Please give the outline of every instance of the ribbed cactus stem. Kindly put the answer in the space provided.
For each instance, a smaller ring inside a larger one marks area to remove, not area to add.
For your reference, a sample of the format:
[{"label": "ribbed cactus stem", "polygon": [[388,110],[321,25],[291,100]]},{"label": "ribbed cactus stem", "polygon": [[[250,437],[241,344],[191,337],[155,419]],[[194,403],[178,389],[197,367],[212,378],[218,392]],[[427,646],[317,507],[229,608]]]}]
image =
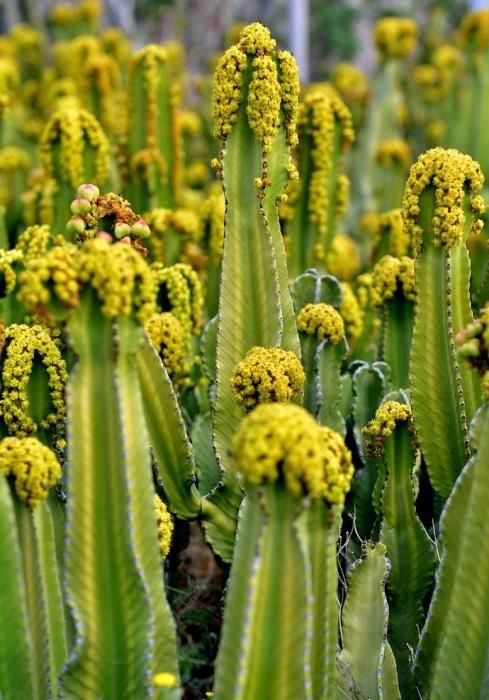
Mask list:
[{"label": "ribbed cactus stem", "polygon": [[[416,304],[410,366],[410,378],[414,420],[423,453],[434,488],[446,498],[468,455],[467,427],[480,400],[480,386],[468,369],[460,366],[456,358],[455,335],[472,320],[469,294],[470,265],[465,241],[463,203],[464,185],[471,193],[471,207],[475,215],[483,210],[483,201],[476,193],[482,185],[483,179],[479,165],[468,156],[464,156],[453,150],[434,149],[421,156],[412,169],[405,193],[403,215],[406,227],[413,237],[414,246],[417,251],[415,269]],[[476,218],[473,225],[478,231],[481,225]],[[427,342],[431,352],[426,353]]]},{"label": "ribbed cactus stem", "polygon": [[294,142],[298,87],[296,67],[291,57],[284,60],[282,53],[275,51],[275,43],[266,28],[256,23],[245,28],[241,34],[238,44],[228,49],[219,62],[214,77],[214,108],[216,136],[222,140],[222,151],[216,164],[223,181],[226,203],[225,235],[222,267],[217,348],[217,385],[214,430],[216,453],[229,481],[235,483],[234,467],[228,456],[230,440],[244,412],[232,398],[230,379],[232,371],[254,345],[267,348],[280,347],[298,352],[298,342],[288,289],[283,247],[277,225],[276,200],[288,177],[288,147]]},{"label": "ribbed cactus stem", "polygon": [[128,113],[127,136],[128,179],[127,190],[128,196],[135,209],[144,213],[156,207],[175,208],[180,183],[181,155],[180,135],[178,119],[179,87],[174,78],[171,67],[172,53],[167,47],[150,44],[132,57],[130,68],[128,86]]}]

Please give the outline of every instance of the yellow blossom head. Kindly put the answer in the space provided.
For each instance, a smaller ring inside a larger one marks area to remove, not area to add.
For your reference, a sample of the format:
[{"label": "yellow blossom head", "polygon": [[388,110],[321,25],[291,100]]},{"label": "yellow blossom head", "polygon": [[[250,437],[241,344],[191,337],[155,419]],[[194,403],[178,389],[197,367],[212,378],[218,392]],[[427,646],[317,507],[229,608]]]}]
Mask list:
[{"label": "yellow blossom head", "polygon": [[155,493],[154,500],[154,505],[157,525],[157,529],[161,555],[164,560],[166,558],[170,550],[173,528],[173,520],[164,502]]},{"label": "yellow blossom head", "polygon": [[363,104],[367,102],[369,97],[370,92],[367,77],[357,66],[349,63],[340,63],[335,66],[331,76],[331,82],[343,98],[349,103],[356,103]]},{"label": "yellow blossom head", "polygon": [[292,352],[277,348],[253,347],[246,355],[244,359],[236,365],[231,376],[231,387],[233,396],[236,402],[248,410],[253,409],[258,403],[289,402],[302,388],[305,377],[303,369],[296,355]]},{"label": "yellow blossom head", "polygon": [[154,263],[151,268],[152,274],[157,287],[157,302],[162,311],[170,311],[180,322],[187,342],[192,334],[196,335],[200,332],[202,324],[202,312],[203,300],[201,283],[196,272],[188,265],[184,263],[178,263],[168,268],[159,263]]},{"label": "yellow blossom head", "polygon": [[372,273],[373,283],[371,289],[371,294],[373,305],[380,306],[393,298],[395,294],[399,292],[409,301],[414,301],[415,297],[414,276],[414,259],[404,256],[400,258],[396,258],[387,254],[375,265]]},{"label": "yellow blossom head", "polygon": [[49,226],[43,225],[33,225],[24,230],[18,237],[16,245],[16,250],[22,254],[23,261],[26,262],[32,259],[42,257],[46,252],[51,239],[51,231]]},{"label": "yellow blossom head", "polygon": [[[471,192],[471,208],[475,215],[484,212],[484,200],[477,193],[482,187],[484,180],[480,165],[469,156],[462,154],[456,150],[437,147],[422,154],[411,168],[404,195],[402,213],[405,230],[412,240],[415,251],[420,251],[425,233],[419,224],[420,216],[420,201],[423,194],[428,188],[432,188],[434,196],[434,209],[430,234],[434,246],[450,249],[463,241],[465,217],[463,206],[463,202],[466,191]],[[475,217],[472,230],[477,231],[482,229],[483,221]]]},{"label": "yellow blossom head", "polygon": [[360,261],[358,247],[355,241],[351,237],[346,234],[339,233],[334,236],[330,246],[325,255],[326,267],[329,273],[333,275],[342,281],[352,281],[358,273],[360,266]]},{"label": "yellow blossom head", "polygon": [[458,32],[462,45],[467,48],[477,51],[483,51],[489,47],[489,9],[483,9],[468,13],[464,17]]},{"label": "yellow blossom head", "polygon": [[341,437],[328,428],[321,428],[309,413],[297,405],[273,403],[259,406],[246,416],[232,442],[232,451],[239,470],[248,485],[255,486],[283,479],[292,495],[323,499],[332,504],[341,504],[350,486],[353,470],[350,453],[345,446]]},{"label": "yellow blossom head", "polygon": [[378,20],[374,27],[374,39],[375,45],[382,57],[389,58],[393,57],[398,58],[406,57],[414,50],[418,33],[416,24],[411,18],[389,17],[385,17]]},{"label": "yellow blossom head", "polygon": [[402,170],[407,172],[412,162],[412,154],[410,146],[406,141],[396,138],[381,141],[377,150],[377,160],[382,166],[392,167],[397,164]]},{"label": "yellow blossom head", "polygon": [[28,507],[33,508],[46,498],[49,489],[57,483],[61,477],[61,469],[53,451],[34,438],[28,437],[23,438],[7,437],[0,441],[0,471],[4,476],[13,478],[17,495]]},{"label": "yellow blossom head", "polygon": [[400,257],[407,254],[409,249],[410,239],[409,235],[405,232],[401,213],[401,209],[395,209],[390,211],[382,213],[376,216],[375,223],[372,227],[372,257],[376,258],[379,251],[385,251],[385,253],[396,257]]},{"label": "yellow blossom head", "polygon": [[311,148],[311,157],[313,169],[310,180],[308,198],[308,208],[312,222],[316,225],[320,237],[327,233],[328,215],[331,206],[335,207],[340,217],[346,209],[349,190],[347,177],[340,177],[334,203],[330,203],[330,194],[328,186],[328,179],[333,167],[333,154],[335,147],[335,134],[339,132],[343,146],[348,146],[354,139],[353,123],[350,111],[338,95],[326,86],[321,85],[311,88],[305,95],[299,110],[299,131],[302,138],[308,137],[312,139]]},{"label": "yellow blossom head", "polygon": [[393,401],[389,401],[380,405],[376,412],[375,416],[362,430],[368,450],[375,450],[377,454],[383,454],[383,446],[385,439],[391,435],[398,423],[412,421],[412,412],[410,406]]},{"label": "yellow blossom head", "polygon": [[215,133],[217,138],[225,139],[236,122],[240,106],[245,99],[248,125],[258,140],[262,142],[264,154],[269,151],[283,115],[287,139],[291,146],[297,142],[296,127],[298,96],[299,91],[298,70],[294,59],[290,53],[275,51],[276,41],[271,38],[269,30],[259,23],[254,23],[242,29],[238,42],[229,48],[220,59],[215,69],[213,85],[213,100]]},{"label": "yellow blossom head", "polygon": [[[94,161],[93,172],[89,175],[100,185],[106,181],[109,168],[109,143],[100,125],[93,115],[82,109],[68,108],[56,111],[49,120],[43,132],[40,142],[40,149],[41,163],[47,177],[61,179],[75,190],[81,182],[87,181],[84,162],[87,150],[92,150]],[[55,144],[59,144],[59,154],[55,157]]]},{"label": "yellow blossom head", "polygon": [[337,344],[342,338],[344,334],[344,325],[343,320],[339,312],[331,305],[324,303],[310,303],[303,307],[299,312],[297,316],[297,322],[298,330],[309,335],[315,335],[320,341],[326,338],[333,344]]},{"label": "yellow blossom head", "polygon": [[345,327],[345,333],[350,343],[360,336],[362,332],[364,313],[360,306],[359,302],[351,286],[346,281],[341,284],[343,297],[339,309],[339,311],[343,319]]},{"label": "yellow blossom head", "polygon": [[184,365],[184,357],[186,348],[185,337],[181,324],[177,318],[169,312],[159,314],[155,314],[151,317],[146,325],[146,330],[151,341],[155,347],[167,371],[170,376],[183,371]]},{"label": "yellow blossom head", "polygon": [[14,289],[16,284],[17,278],[14,266],[16,262],[22,259],[22,253],[16,249],[5,251],[7,250],[0,249],[0,298],[3,298],[9,295]]}]

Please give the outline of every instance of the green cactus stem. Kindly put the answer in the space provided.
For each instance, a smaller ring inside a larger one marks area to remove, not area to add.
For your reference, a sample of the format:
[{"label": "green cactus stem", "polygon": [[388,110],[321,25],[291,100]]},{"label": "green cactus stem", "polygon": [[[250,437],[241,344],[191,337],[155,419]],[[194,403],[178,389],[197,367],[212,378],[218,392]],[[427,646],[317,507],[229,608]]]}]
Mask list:
[{"label": "green cactus stem", "polygon": [[[328,504],[342,504],[353,470],[349,454],[339,436],[326,428],[321,428],[305,410],[292,404],[260,405],[245,418],[233,442],[233,450],[245,483],[247,495],[242,507],[227,599],[224,627],[217,663],[216,697],[234,699],[251,697],[304,698],[311,696],[310,683],[313,697],[334,697],[334,664],[337,638],[335,518],[328,518]],[[301,516],[301,495],[308,495],[317,502],[317,508],[310,518]],[[273,444],[279,449],[274,455],[269,449]],[[304,450],[310,456],[304,460]],[[323,596],[327,595],[326,610]]]},{"label": "green cactus stem", "polygon": [[[464,229],[465,216],[462,207],[465,191],[470,192],[472,210],[476,215],[485,209],[483,199],[475,193],[482,187],[483,177],[478,163],[456,151],[437,148],[422,154],[412,169],[407,183],[403,206],[403,217],[406,229],[412,237],[416,253],[415,274],[416,304],[409,373],[414,421],[421,448],[433,486],[443,497],[447,497],[469,454],[467,438],[468,425],[480,401],[480,385],[468,369],[458,363],[455,351],[455,336],[473,319],[469,296],[470,278],[470,265]],[[482,222],[476,218],[473,225],[474,230],[480,230]]]},{"label": "green cactus stem", "polygon": [[299,344],[287,282],[283,241],[279,240],[275,200],[279,195],[279,184],[286,181],[288,170],[288,147],[296,141],[295,126],[298,87],[296,66],[288,53],[275,51],[275,42],[263,26],[256,23],[244,29],[237,44],[229,49],[219,61],[214,78],[214,99],[215,133],[224,143],[220,158],[216,163],[223,182],[226,200],[225,234],[222,267],[217,346],[217,385],[214,419],[214,429],[216,453],[227,480],[237,488],[234,466],[228,455],[231,439],[245,411],[232,398],[230,378],[235,367],[252,347],[279,347],[299,354]]},{"label": "green cactus stem", "polygon": [[[375,490],[379,496],[377,506],[382,515],[380,539],[386,546],[391,568],[386,585],[389,593],[389,638],[396,660],[399,676],[399,683],[403,698],[418,698],[415,681],[411,668],[410,650],[416,647],[423,618],[423,602],[432,582],[435,564],[433,548],[428,536],[416,513],[414,501],[413,471],[416,453],[413,449],[413,432],[411,411],[408,405],[390,400],[380,406],[374,418],[363,430],[367,443],[367,448],[378,461],[378,481]],[[401,395],[400,399],[404,401],[406,397]]]},{"label": "green cactus stem", "polygon": [[286,227],[291,253],[289,264],[290,274],[294,277],[311,267],[320,266],[324,269],[326,255],[336,234],[347,206],[349,194],[349,181],[343,171],[342,153],[355,137],[350,112],[334,90],[327,85],[321,85],[310,89],[304,96],[299,115],[299,133],[301,137],[298,155],[298,164],[300,172],[300,181],[291,185],[290,199],[286,211],[291,208]]}]

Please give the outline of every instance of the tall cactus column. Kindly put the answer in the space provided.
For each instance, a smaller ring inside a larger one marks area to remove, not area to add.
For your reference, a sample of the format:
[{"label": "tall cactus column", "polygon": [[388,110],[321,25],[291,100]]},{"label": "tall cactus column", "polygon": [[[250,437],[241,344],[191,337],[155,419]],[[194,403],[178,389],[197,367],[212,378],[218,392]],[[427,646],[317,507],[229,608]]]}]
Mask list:
[{"label": "tall cactus column", "polygon": [[251,698],[288,698],[321,700],[335,697],[335,664],[338,626],[336,558],[337,512],[349,487],[353,469],[350,455],[339,435],[327,428],[321,428],[305,410],[293,404],[260,405],[245,418],[233,442],[233,452],[243,478],[247,495],[242,507],[227,599],[223,634],[218,657],[216,679],[216,699],[233,700]]},{"label": "tall cactus column", "polygon": [[143,258],[129,246],[95,239],[85,243],[73,259],[81,292],[79,306],[70,313],[68,320],[69,335],[79,359],[70,377],[68,388],[68,441],[67,488],[68,506],[65,580],[68,600],[76,625],[76,642],[62,677],[62,692],[73,698],[106,698],[135,697],[151,693],[151,677],[161,672],[178,674],[173,623],[164,592],[159,550],[149,445],[135,355],[143,339],[142,325],[155,310],[153,277]]},{"label": "tall cactus column", "polygon": [[266,28],[257,23],[243,29],[238,44],[228,49],[219,62],[214,78],[214,110],[216,135],[224,141],[220,159],[216,162],[224,187],[226,199],[225,235],[222,268],[217,347],[217,388],[214,425],[216,453],[230,483],[235,483],[234,469],[228,455],[231,439],[245,411],[233,401],[230,383],[231,373],[252,347],[279,347],[299,353],[299,344],[287,281],[284,250],[276,219],[276,200],[287,180],[289,165],[288,145],[295,140],[295,119],[298,89],[297,70],[290,55],[275,51],[275,43]]},{"label": "tall cactus column", "polygon": [[[467,436],[469,423],[480,401],[480,388],[476,379],[469,371],[458,363],[455,352],[455,335],[472,320],[469,292],[470,264],[466,241],[465,213],[463,207],[465,192],[470,192],[470,207],[476,215],[484,210],[484,201],[476,192],[482,188],[483,178],[479,164],[455,150],[436,148],[424,153],[411,169],[403,202],[403,217],[406,229],[412,236],[416,252],[415,275],[416,302],[409,374],[414,421],[421,448],[433,486],[443,497],[447,497],[469,454]],[[472,227],[479,231],[483,223],[476,218]]]}]

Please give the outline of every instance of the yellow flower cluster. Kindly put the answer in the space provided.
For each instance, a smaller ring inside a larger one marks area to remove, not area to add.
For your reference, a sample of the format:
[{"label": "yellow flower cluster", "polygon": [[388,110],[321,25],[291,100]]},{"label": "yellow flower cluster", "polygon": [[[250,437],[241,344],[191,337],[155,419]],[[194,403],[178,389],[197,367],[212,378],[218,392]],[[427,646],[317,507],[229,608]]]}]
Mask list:
[{"label": "yellow flower cluster", "polygon": [[396,209],[376,215],[375,224],[372,228],[373,237],[372,242],[372,255],[376,256],[378,250],[386,237],[387,239],[386,248],[388,254],[396,257],[400,257],[406,255],[409,249],[410,239],[409,235],[405,232],[401,213],[401,209]]},{"label": "yellow flower cluster", "polygon": [[60,26],[68,26],[83,22],[88,22],[92,31],[96,31],[102,8],[100,4],[97,0],[82,0],[77,4],[73,5],[66,3],[59,3],[53,6],[49,14],[50,23]]},{"label": "yellow flower cluster", "polygon": [[49,226],[43,225],[33,225],[25,229],[18,237],[16,245],[16,250],[20,252],[24,263],[32,259],[41,257],[46,253],[51,237],[51,231]]},{"label": "yellow flower cluster", "polygon": [[[109,143],[100,125],[93,115],[83,109],[69,108],[56,111],[49,120],[42,135],[40,142],[40,151],[41,163],[47,176],[55,179],[59,167],[59,176],[75,190],[81,182],[85,181],[84,166],[84,155],[86,147],[94,150],[94,168],[93,179],[100,184],[104,183],[107,177],[109,166]],[[53,145],[59,143],[59,157],[54,160]]]},{"label": "yellow flower cluster", "polygon": [[16,274],[12,266],[17,261],[22,259],[22,254],[16,249],[5,251],[7,250],[0,249],[0,298],[3,298],[12,292],[16,283]]},{"label": "yellow flower cluster", "polygon": [[244,27],[241,31],[238,42],[238,48],[243,52],[250,55],[255,55],[261,53],[269,53],[273,51],[276,45],[276,41],[272,39],[268,28],[257,22],[255,22]]},{"label": "yellow flower cluster", "polygon": [[442,44],[433,51],[432,62],[436,67],[450,76],[459,74],[463,71],[465,63],[463,54],[458,48],[450,44]]},{"label": "yellow flower cluster", "polygon": [[19,239],[19,243],[25,251],[25,268],[19,275],[20,288],[18,296],[19,301],[25,306],[28,312],[47,321],[49,316],[47,308],[53,298],[59,299],[66,307],[73,307],[79,304],[79,287],[74,262],[74,257],[77,252],[77,247],[71,244],[58,245],[34,258],[34,250],[43,244],[42,236],[45,231],[49,231],[49,227],[32,227],[26,231],[24,235],[36,228],[40,230],[32,240]]},{"label": "yellow flower cluster", "polygon": [[153,315],[146,324],[146,330],[151,341],[155,347],[167,371],[170,376],[183,371],[183,363],[185,351],[185,339],[181,324],[177,318],[172,314],[168,312]]},{"label": "yellow flower cluster", "polygon": [[124,243],[111,244],[104,239],[95,238],[86,241],[74,258],[74,264],[77,278],[81,287],[89,285],[94,289],[101,303],[101,311],[106,317],[129,316],[134,312],[139,323],[144,326],[156,311],[156,294],[155,281],[150,268],[142,256],[132,247]]},{"label": "yellow flower cluster", "polygon": [[248,123],[256,138],[262,142],[264,155],[271,150],[273,140],[279,125],[279,121],[281,97],[281,89],[278,79],[277,65],[272,57],[268,55],[259,55],[252,60],[252,75],[248,91],[247,109]]},{"label": "yellow flower cluster", "polygon": [[30,508],[34,508],[46,498],[49,489],[57,483],[61,477],[61,469],[53,451],[46,447],[36,439],[31,437],[20,438],[16,437],[7,437],[0,441],[0,473],[6,477],[11,476],[15,481],[15,490],[18,497]]},{"label": "yellow flower cluster", "polygon": [[125,68],[128,62],[132,52],[132,48],[131,44],[120,29],[116,28],[107,28],[101,35],[101,39],[103,51],[114,58],[121,67],[121,68]]},{"label": "yellow flower cluster", "polygon": [[412,420],[412,412],[410,406],[393,401],[389,401],[379,406],[373,419],[361,430],[365,438],[367,449],[372,449],[374,444],[378,453],[383,454],[383,444],[386,438],[390,436],[398,423]]},{"label": "yellow flower cluster", "polygon": [[337,177],[336,207],[336,215],[337,219],[338,219],[344,216],[346,212],[350,196],[350,181],[347,175],[341,172]]},{"label": "yellow flower cluster", "polygon": [[364,314],[360,306],[357,298],[351,286],[346,282],[342,282],[341,286],[342,290],[343,298],[339,308],[339,311],[343,319],[345,327],[345,333],[349,341],[353,341],[361,335],[363,328],[363,320]]},{"label": "yellow flower cluster", "polygon": [[298,114],[298,103],[300,88],[298,67],[294,58],[290,52],[286,51],[277,51],[277,56],[279,61],[280,77],[281,102],[285,117],[285,127],[288,144],[293,148],[298,142],[297,126]]},{"label": "yellow flower cluster", "polygon": [[[67,377],[66,364],[57,345],[45,327],[37,325],[33,326],[11,324],[5,331],[5,345],[2,373],[2,389],[0,403],[0,413],[10,433],[22,437],[36,432],[39,428],[48,429],[60,425],[65,417],[65,409],[64,394]],[[46,371],[50,397],[50,411],[38,424],[29,414],[28,384],[35,364],[41,362]]]},{"label": "yellow flower cluster", "polygon": [[225,198],[223,193],[209,195],[204,205],[203,218],[209,229],[209,253],[214,264],[218,264],[221,259],[224,245],[224,227],[225,205]]},{"label": "yellow flower cluster", "polygon": [[221,57],[215,69],[213,80],[213,99],[214,131],[216,138],[223,139],[230,133],[233,125],[236,121],[238,111],[242,98],[243,72],[247,63],[247,56],[236,46],[231,46]]},{"label": "yellow flower cluster", "polygon": [[414,259],[407,256],[396,258],[387,254],[375,265],[372,273],[373,283],[371,289],[371,293],[372,303],[376,306],[380,306],[392,299],[397,292],[402,292],[402,294],[408,301],[414,301],[415,297],[414,276]]},{"label": "yellow flower cluster", "polygon": [[202,313],[203,299],[201,283],[196,272],[188,264],[178,263],[170,267],[165,267],[160,263],[154,263],[151,267],[152,274],[158,289],[158,299],[164,311],[171,311],[176,318],[180,321],[186,342],[188,342],[191,334],[197,335],[200,331],[202,324]]},{"label": "yellow flower cluster", "polygon": [[259,23],[254,23],[242,29],[238,43],[227,50],[218,62],[213,79],[213,101],[215,132],[217,138],[224,139],[230,132],[237,118],[238,110],[242,100],[243,77],[250,56],[251,79],[248,86],[246,111],[249,125],[258,140],[262,141],[264,154],[269,151],[280,122],[280,108],[282,104],[287,141],[291,146],[297,143],[296,123],[297,119],[299,86],[297,65],[292,55],[287,51],[274,52],[276,42],[271,38],[269,30]]},{"label": "yellow flower cluster", "polygon": [[378,163],[387,167],[391,167],[396,164],[398,165],[407,172],[412,162],[412,154],[411,149],[408,143],[402,139],[396,138],[381,141],[379,145],[376,156]]},{"label": "yellow flower cluster", "polygon": [[18,170],[28,171],[30,164],[30,159],[28,154],[22,149],[15,146],[7,146],[0,149],[0,173],[11,173]]},{"label": "yellow flower cluster", "polygon": [[173,530],[173,520],[164,502],[155,493],[154,500],[154,506],[155,510],[159,543],[161,555],[164,560],[167,556],[170,549]]},{"label": "yellow flower cluster", "polygon": [[378,20],[375,25],[373,36],[376,47],[382,56],[387,58],[394,57],[406,57],[414,50],[417,37],[417,27],[415,22],[411,18],[389,17],[385,17]]},{"label": "yellow flower cluster", "polygon": [[233,397],[238,404],[250,410],[260,403],[283,402],[288,402],[302,389],[305,378],[304,372],[299,360],[293,352],[284,350],[280,348],[266,348],[255,346],[249,350],[244,359],[235,366],[230,380]]},{"label": "yellow flower cluster", "polygon": [[328,272],[343,281],[352,281],[358,273],[360,265],[360,261],[358,247],[354,240],[346,234],[339,233],[334,236],[330,246],[325,255],[326,268]]},{"label": "yellow flower cluster", "polygon": [[422,97],[426,102],[435,103],[442,99],[447,94],[449,86],[449,77],[447,73],[434,65],[428,64],[422,64],[415,67],[412,74],[413,81],[416,86],[419,86]]},{"label": "yellow flower cluster", "polygon": [[274,403],[259,406],[246,416],[232,441],[232,451],[238,467],[248,485],[257,486],[283,478],[288,489],[293,495],[324,499],[331,504],[341,504],[350,487],[353,471],[351,456],[341,437],[328,428],[321,428],[310,414],[302,408],[293,404]]},{"label": "yellow flower cluster", "polygon": [[[328,213],[330,205],[328,193],[328,180],[333,166],[332,155],[334,145],[335,125],[339,125],[343,141],[350,144],[354,139],[354,134],[351,114],[346,106],[339,97],[321,87],[317,87],[310,90],[305,96],[300,111],[299,119],[300,131],[312,135],[312,144],[311,155],[313,167],[309,188],[308,207],[311,219],[316,224],[320,238],[327,232]],[[346,208],[345,196],[347,192],[343,184],[343,190],[338,190],[340,211]]]},{"label": "yellow flower cluster", "polygon": [[92,57],[84,64],[80,84],[80,95],[83,104],[90,105],[90,110],[98,115],[102,125],[107,133],[113,133],[118,126],[119,116],[118,92],[121,85],[121,77],[119,65],[113,57],[105,54],[99,54]]},{"label": "yellow flower cluster", "polygon": [[337,344],[342,338],[345,332],[343,319],[338,311],[331,305],[324,303],[309,303],[300,310],[297,316],[297,324],[298,330],[307,334],[317,336],[320,341],[326,338],[333,344]]},{"label": "yellow flower cluster", "polygon": [[[13,93],[17,90],[19,82],[19,73],[18,68],[14,60],[6,58],[0,58],[0,93],[5,93],[9,94]],[[10,99],[9,104],[10,106]]]},{"label": "yellow flower cluster", "polygon": [[363,72],[357,67],[349,63],[344,62],[336,65],[332,73],[331,78],[332,83],[339,93],[346,101],[363,104],[367,102],[370,93],[367,78]]},{"label": "yellow flower cluster", "polygon": [[[419,252],[422,245],[423,231],[419,224],[420,206],[420,197],[427,188],[432,187],[434,191],[434,213],[432,222],[433,244],[438,247],[452,248],[463,241],[465,217],[463,209],[463,201],[465,194],[465,185],[474,194],[482,188],[484,180],[480,165],[469,156],[462,154],[456,150],[437,147],[422,154],[411,168],[404,195],[402,213],[405,230],[412,240],[414,251]],[[481,213],[484,209],[484,202],[481,196],[472,197],[471,204],[474,213]],[[483,224],[482,220],[475,218],[471,229],[475,232],[482,229]]]},{"label": "yellow flower cluster", "polygon": [[356,291],[357,298],[361,309],[365,309],[371,305],[372,301],[372,294],[373,276],[371,272],[366,272],[358,276],[356,282],[357,282]]},{"label": "yellow flower cluster", "polygon": [[474,49],[480,51],[487,49],[489,46],[489,9],[482,9],[466,14],[463,18],[461,25],[458,32],[462,43],[465,47]]}]

